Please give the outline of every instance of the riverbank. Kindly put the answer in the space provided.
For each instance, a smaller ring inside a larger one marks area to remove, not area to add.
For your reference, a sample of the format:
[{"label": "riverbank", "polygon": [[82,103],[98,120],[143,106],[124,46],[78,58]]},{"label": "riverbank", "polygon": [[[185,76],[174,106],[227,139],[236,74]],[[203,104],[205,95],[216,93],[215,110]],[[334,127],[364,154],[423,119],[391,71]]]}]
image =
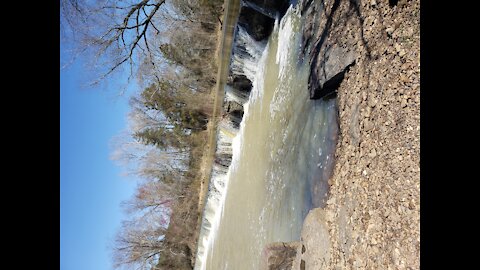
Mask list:
[{"label": "riverbank", "polygon": [[[303,224],[302,237],[292,269],[420,269],[420,263],[420,105],[420,56],[419,1],[356,1],[326,0],[323,19],[316,22],[317,41],[322,37],[353,50],[356,56],[354,65],[347,70],[337,92],[340,131],[335,156],[336,162],[330,183],[330,193],[325,209],[312,209]],[[311,1],[307,10],[315,6],[318,10],[321,1]]]}]

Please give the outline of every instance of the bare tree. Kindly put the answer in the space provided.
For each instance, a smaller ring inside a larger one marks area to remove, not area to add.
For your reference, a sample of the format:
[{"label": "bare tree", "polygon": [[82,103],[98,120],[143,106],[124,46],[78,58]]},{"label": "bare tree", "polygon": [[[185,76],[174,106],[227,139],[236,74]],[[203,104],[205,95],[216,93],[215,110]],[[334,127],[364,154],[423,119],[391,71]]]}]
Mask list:
[{"label": "bare tree", "polygon": [[166,224],[170,214],[170,208],[177,200],[185,196],[179,193],[181,185],[173,175],[166,175],[160,180],[148,180],[140,185],[132,198],[126,201],[122,202],[122,206],[127,214],[138,217],[140,219],[152,220],[152,217],[156,219],[159,227]]},{"label": "bare tree", "polygon": [[[89,54],[93,60],[92,67],[101,70],[100,74],[92,84],[97,84],[104,79],[125,65],[129,68],[129,80],[134,74],[138,60],[149,62],[151,67],[155,67],[155,60],[154,51],[151,45],[153,39],[149,36],[160,33],[155,17],[166,0],[101,0],[93,3],[80,0],[61,0],[61,21],[68,23],[72,34],[76,34],[74,58],[79,54],[85,53]],[[157,73],[152,73],[152,75],[159,79]]]},{"label": "bare tree", "polygon": [[114,241],[113,254],[114,269],[124,269],[147,270],[154,269],[158,262],[161,252],[165,249],[164,245],[165,227],[150,223],[148,223],[142,220],[142,222],[130,221],[124,221],[121,228],[118,232]]}]

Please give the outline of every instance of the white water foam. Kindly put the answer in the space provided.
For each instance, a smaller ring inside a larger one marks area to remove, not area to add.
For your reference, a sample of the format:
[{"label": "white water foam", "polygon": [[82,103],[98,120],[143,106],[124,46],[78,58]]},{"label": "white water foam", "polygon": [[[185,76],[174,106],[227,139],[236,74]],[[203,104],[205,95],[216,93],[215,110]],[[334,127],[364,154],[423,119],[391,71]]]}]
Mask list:
[{"label": "white water foam", "polygon": [[289,63],[289,59],[292,59],[292,54],[298,52],[291,46],[297,43],[291,41],[296,37],[296,32],[299,31],[298,26],[295,28],[292,22],[294,16],[300,17],[299,11],[290,6],[282,20],[277,24],[275,24],[275,28],[279,27],[278,36],[278,48],[276,54],[276,62],[279,66],[278,80],[284,82],[274,93],[273,100],[270,105],[270,114],[272,118],[275,116],[276,112],[280,111],[284,108],[286,100],[289,100],[291,93],[290,89],[284,85],[285,83],[289,83],[293,76],[288,76],[292,72],[296,72],[294,68]]}]

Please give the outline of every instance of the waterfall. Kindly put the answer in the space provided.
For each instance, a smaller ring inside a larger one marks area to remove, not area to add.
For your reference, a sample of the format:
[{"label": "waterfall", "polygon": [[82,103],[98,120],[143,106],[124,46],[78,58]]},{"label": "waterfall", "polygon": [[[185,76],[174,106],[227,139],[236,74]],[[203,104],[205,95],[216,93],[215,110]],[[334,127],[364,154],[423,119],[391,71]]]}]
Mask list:
[{"label": "waterfall", "polygon": [[231,66],[230,66],[232,74],[235,76],[244,75],[251,81],[255,78],[256,72],[258,66],[258,62],[264,50],[266,45],[266,41],[255,41],[247,32],[243,27],[237,26],[235,33],[235,39],[233,44],[232,53]]},{"label": "waterfall", "polygon": [[[217,145],[203,216],[198,245],[196,258],[195,269],[205,269],[206,266],[205,261],[215,238],[215,233],[223,213],[223,204],[224,204],[230,171],[235,168],[235,157],[238,157],[241,139],[241,127],[243,117],[248,114],[248,107],[250,92],[242,89],[236,89],[232,85],[225,85],[226,101],[233,101],[238,103],[243,106],[243,112],[237,111],[233,111],[222,119],[219,123],[217,133]],[[263,72],[259,71],[258,67],[263,65],[262,60],[265,61],[266,57],[262,57],[265,53],[266,41],[255,41],[242,27],[237,25],[235,29],[231,60],[230,71],[233,76],[246,76],[254,86],[256,81],[261,80],[263,76]],[[258,92],[257,87],[253,86],[252,92]]]},{"label": "waterfall", "polygon": [[249,96],[249,92],[242,91],[233,87],[229,85],[225,85],[225,87],[226,99],[229,101],[234,101],[241,105],[245,104],[248,100]]}]

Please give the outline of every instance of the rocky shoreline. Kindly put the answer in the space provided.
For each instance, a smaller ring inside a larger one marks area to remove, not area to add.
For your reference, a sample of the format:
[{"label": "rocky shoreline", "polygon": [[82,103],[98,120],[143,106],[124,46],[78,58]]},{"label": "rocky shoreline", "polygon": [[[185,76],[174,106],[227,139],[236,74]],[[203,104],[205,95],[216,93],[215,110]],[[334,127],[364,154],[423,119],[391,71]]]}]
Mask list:
[{"label": "rocky shoreline", "polygon": [[[311,93],[324,89],[324,82],[315,79],[328,77],[318,71],[332,62],[341,78],[335,82],[338,87],[324,91],[321,95],[336,94],[338,103],[340,131],[336,151],[336,162],[330,183],[330,192],[326,207],[311,210],[303,225],[301,241],[296,243],[296,253],[292,257],[292,264],[283,268],[270,264],[267,269],[420,269],[420,263],[420,57],[419,1],[343,1],[339,0],[307,1],[299,2],[306,17],[304,43],[316,44],[308,55],[312,58]],[[337,53],[337,61],[329,61],[326,52],[331,46],[338,46],[344,53]],[[351,64],[351,54],[355,55],[354,64]],[[320,98],[312,94],[311,98]]]},{"label": "rocky shoreline", "polygon": [[[339,131],[335,156],[335,167],[329,182],[330,188],[328,200],[325,207],[312,209],[305,220],[300,241],[289,243],[272,243],[264,249],[262,269],[420,269],[420,38],[420,0],[407,1],[353,0],[299,0],[298,4],[305,19],[302,47],[303,59],[311,64],[309,83],[310,98],[315,99],[336,97],[338,103]],[[259,5],[274,2],[250,0],[240,13],[239,24],[243,23],[249,34],[259,41],[268,36],[272,26],[272,19],[268,11]],[[243,109],[240,104],[230,101],[223,104],[223,113],[236,125],[241,121]],[[241,92],[249,93],[252,84],[244,77],[230,77],[226,84]]]}]

